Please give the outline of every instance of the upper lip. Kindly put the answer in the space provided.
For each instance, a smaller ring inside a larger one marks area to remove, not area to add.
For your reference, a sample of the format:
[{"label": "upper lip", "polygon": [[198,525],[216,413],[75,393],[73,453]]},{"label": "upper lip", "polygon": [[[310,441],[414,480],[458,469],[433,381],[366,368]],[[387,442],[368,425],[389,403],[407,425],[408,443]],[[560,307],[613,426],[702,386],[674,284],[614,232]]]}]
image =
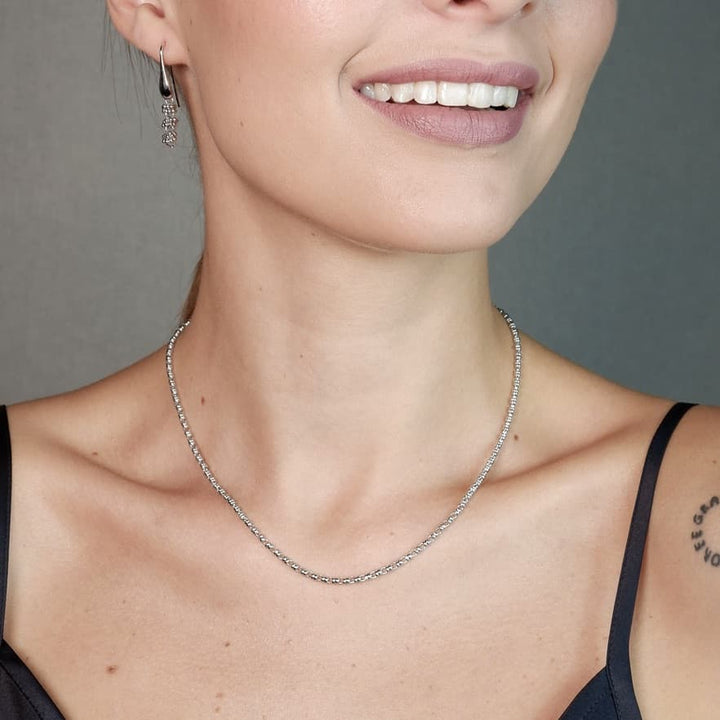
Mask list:
[{"label": "upper lip", "polygon": [[491,64],[465,59],[439,58],[418,61],[400,66],[396,66],[375,72],[371,75],[364,78],[354,86],[356,90],[365,84],[379,82],[397,84],[429,80],[463,83],[485,83],[497,86],[512,86],[529,93],[538,83],[540,78],[539,72],[531,66],[515,62],[502,62]]}]

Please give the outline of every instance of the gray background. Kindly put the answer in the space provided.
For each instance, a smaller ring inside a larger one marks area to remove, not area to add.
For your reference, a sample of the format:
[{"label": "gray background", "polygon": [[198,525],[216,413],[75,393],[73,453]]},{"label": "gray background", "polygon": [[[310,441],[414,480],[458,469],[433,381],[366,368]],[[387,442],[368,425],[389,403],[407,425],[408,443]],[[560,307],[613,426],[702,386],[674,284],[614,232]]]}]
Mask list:
[{"label": "gray background", "polygon": [[[568,155],[548,188],[507,239],[492,251],[494,297],[527,332],[569,358],[626,385],[663,396],[720,404],[719,206],[720,8],[716,0],[631,0],[622,3],[617,32]],[[0,2],[0,401],[7,402],[68,390],[108,374],[160,346],[175,325],[202,239],[201,197],[187,132],[174,154],[160,145],[154,73],[147,73],[147,101],[136,87],[124,51],[119,42],[103,70],[104,9],[100,0]]]}]

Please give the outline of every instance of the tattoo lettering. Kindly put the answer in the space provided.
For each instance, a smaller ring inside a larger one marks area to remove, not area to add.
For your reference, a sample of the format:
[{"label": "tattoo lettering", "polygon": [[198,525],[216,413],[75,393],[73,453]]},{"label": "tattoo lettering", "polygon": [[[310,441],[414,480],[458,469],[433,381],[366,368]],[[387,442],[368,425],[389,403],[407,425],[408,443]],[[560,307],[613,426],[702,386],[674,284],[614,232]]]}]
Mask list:
[{"label": "tattoo lettering", "polygon": [[[702,551],[701,556],[706,564],[716,568],[720,568],[720,551],[717,552],[708,545],[705,538],[703,529],[696,529],[691,532],[691,536],[694,550],[699,553]],[[698,528],[703,525],[706,516],[712,508],[720,505],[720,497],[714,496],[706,503],[701,505],[698,511],[693,517],[693,524]]]}]

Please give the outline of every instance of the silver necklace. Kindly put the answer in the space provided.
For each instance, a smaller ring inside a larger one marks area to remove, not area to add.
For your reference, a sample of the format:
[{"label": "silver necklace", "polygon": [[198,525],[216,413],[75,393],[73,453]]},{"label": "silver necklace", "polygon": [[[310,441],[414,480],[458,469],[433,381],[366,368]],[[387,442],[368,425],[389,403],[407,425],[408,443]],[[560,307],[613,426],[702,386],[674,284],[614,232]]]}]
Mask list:
[{"label": "silver necklace", "polygon": [[223,498],[262,545],[289,568],[299,574],[314,581],[331,584],[352,584],[365,582],[390,573],[406,565],[432,545],[461,515],[492,468],[507,437],[516,409],[520,386],[522,355],[520,338],[515,324],[508,314],[498,308],[512,334],[515,353],[512,390],[504,423],[495,445],[482,470],[450,515],[419,543],[393,562],[361,575],[338,577],[329,576],[314,572],[302,566],[280,550],[259,529],[225,488],[217,481],[200,451],[189,425],[178,392],[173,365],[173,354],[176,341],[189,324],[190,319],[179,326],[168,343],[166,351],[166,372],[175,408],[189,446],[204,475],[219,495]]}]

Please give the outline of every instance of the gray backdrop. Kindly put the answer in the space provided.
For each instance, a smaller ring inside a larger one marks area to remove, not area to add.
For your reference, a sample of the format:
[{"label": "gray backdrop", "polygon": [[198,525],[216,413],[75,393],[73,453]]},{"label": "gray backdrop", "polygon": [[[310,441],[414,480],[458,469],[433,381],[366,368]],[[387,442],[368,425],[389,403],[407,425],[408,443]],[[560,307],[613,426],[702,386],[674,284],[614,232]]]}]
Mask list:
[{"label": "gray backdrop", "polygon": [[[720,7],[717,0],[630,0],[623,2],[616,37],[593,90],[575,140],[553,181],[533,208],[492,254],[494,296],[527,332],[564,355],[628,386],[669,397],[720,404],[720,341],[719,232]],[[186,133],[174,154],[160,145],[154,73],[147,78],[147,107],[138,96],[120,44],[103,72],[104,11],[101,0],[25,1],[0,1],[0,403],[68,390],[110,373],[161,345],[175,324],[202,238],[200,193]]]}]

